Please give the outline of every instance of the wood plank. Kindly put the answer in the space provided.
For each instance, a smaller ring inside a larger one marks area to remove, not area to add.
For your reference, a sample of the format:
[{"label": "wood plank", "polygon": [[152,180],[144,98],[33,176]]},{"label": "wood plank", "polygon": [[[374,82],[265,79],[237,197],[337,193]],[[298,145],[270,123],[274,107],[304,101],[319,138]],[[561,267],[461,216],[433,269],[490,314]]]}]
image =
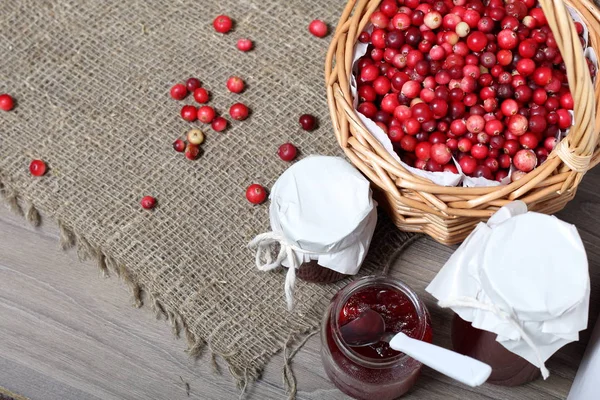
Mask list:
[{"label": "wood plank", "polygon": [[[167,323],[157,322],[151,311],[133,309],[127,286],[116,278],[104,279],[94,263],[78,261],[74,251],[64,252],[58,249],[58,233],[51,222],[35,230],[21,219],[0,206],[0,385],[32,399],[137,399],[141,398],[196,399],[233,399],[240,394],[226,371],[221,375],[213,373],[206,355],[194,363],[185,353],[185,341],[175,339]],[[567,345],[548,362],[552,375],[547,381],[540,380],[518,388],[506,388],[489,385],[474,389],[456,383],[427,368],[407,399],[565,399],[589,337],[589,330],[581,334],[582,342]],[[584,179],[576,199],[558,216],[577,225],[587,248],[592,278],[592,297],[590,321],[594,322],[600,310],[600,239],[597,228],[600,222],[600,196],[595,189],[600,181],[600,173],[592,172]],[[390,274],[405,281],[420,293],[454,250],[424,237],[393,262]],[[293,362],[299,388],[298,399],[347,399],[328,380],[321,365],[319,337],[314,335]],[[278,354],[267,367],[262,380],[248,389],[246,398],[267,399],[286,398],[281,376],[282,356]],[[436,343],[449,348],[450,313],[437,307],[432,297],[424,293],[424,299],[432,314]],[[182,380],[190,384],[189,398]]]}]

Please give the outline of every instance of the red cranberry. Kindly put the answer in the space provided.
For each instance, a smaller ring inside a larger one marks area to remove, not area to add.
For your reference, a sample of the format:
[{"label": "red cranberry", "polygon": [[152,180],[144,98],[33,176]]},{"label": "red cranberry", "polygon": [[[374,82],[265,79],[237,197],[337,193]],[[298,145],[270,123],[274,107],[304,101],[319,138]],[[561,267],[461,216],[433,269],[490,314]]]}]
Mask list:
[{"label": "red cranberry", "polygon": [[422,38],[421,33],[418,28],[411,26],[406,31],[405,37],[405,41],[406,43],[414,48],[417,47]]},{"label": "red cranberry", "polygon": [[504,144],[503,149],[506,154],[510,156],[513,156],[520,148],[520,144],[517,140],[511,139],[507,139]]},{"label": "red cranberry", "polygon": [[245,86],[245,85],[244,81],[240,78],[236,76],[231,76],[228,80],[226,84],[228,90],[233,93],[240,93],[244,90]]},{"label": "red cranberry", "polygon": [[516,68],[519,73],[520,74],[524,76],[528,76],[535,72],[535,68],[536,66],[534,61],[528,58],[523,58],[517,62]]},{"label": "red cranberry", "polygon": [[193,95],[193,96],[196,101],[197,102],[201,104],[207,103],[209,100],[209,94],[207,90],[203,88],[198,88],[194,90]]},{"label": "red cranberry", "polygon": [[544,148],[549,152],[551,152],[555,147],[558,142],[556,138],[557,137],[547,137],[544,141]]},{"label": "red cranberry", "polygon": [[328,27],[323,21],[316,19],[309,24],[309,32],[313,35],[317,37],[322,38],[326,36],[328,32]]},{"label": "red cranberry", "polygon": [[509,117],[518,113],[519,107],[518,102],[512,99],[507,99],[502,102],[501,107],[502,114],[508,117]]},{"label": "red cranberry", "polygon": [[459,164],[462,170],[465,174],[469,175],[473,174],[478,165],[477,160],[470,156],[464,156],[459,160]]},{"label": "red cranberry", "polygon": [[378,111],[377,106],[371,102],[363,102],[358,105],[357,110],[362,114],[368,118],[373,118],[377,112]]},{"label": "red cranberry", "polygon": [[[494,172],[498,171],[499,167],[499,163],[497,159],[495,158],[489,157],[484,160],[483,164],[491,170],[491,172]],[[487,178],[490,179],[492,178]]]},{"label": "red cranberry", "polygon": [[437,164],[444,165],[450,161],[452,157],[452,153],[450,149],[446,144],[442,143],[436,143],[431,146],[431,157]]},{"label": "red cranberry", "polygon": [[403,121],[402,127],[405,133],[412,136],[417,134],[421,129],[421,125],[420,124],[415,118],[408,118],[407,120]]},{"label": "red cranberry", "polygon": [[511,157],[509,154],[503,153],[498,156],[498,163],[500,168],[510,168],[512,161]]},{"label": "red cranberry", "polygon": [[565,109],[559,109],[555,112],[558,114],[558,126],[559,128],[564,130],[570,128],[572,124],[572,118],[570,113]]},{"label": "red cranberry", "polygon": [[514,96],[516,100],[524,104],[530,101],[533,95],[533,93],[532,89],[525,85],[521,85],[514,90]]},{"label": "red cranberry", "polygon": [[201,84],[201,83],[197,78],[191,77],[186,82],[186,87],[188,92],[193,93],[196,89],[200,88]]},{"label": "red cranberry", "polygon": [[253,204],[259,204],[263,203],[266,199],[267,195],[265,188],[263,186],[256,184],[252,184],[247,188],[246,193],[246,197],[249,202]]},{"label": "red cranberry", "polygon": [[364,82],[371,82],[375,80],[379,75],[379,69],[377,66],[373,65],[368,65],[360,71],[360,79]]},{"label": "red cranberry", "polygon": [[297,149],[293,144],[289,143],[285,143],[279,147],[278,152],[279,157],[284,161],[291,161],[295,159],[297,154]]},{"label": "red cranberry", "polygon": [[551,68],[547,67],[538,67],[534,72],[532,76],[532,78],[535,84],[539,86],[544,86],[548,84],[552,78],[552,72]]},{"label": "red cranberry", "polygon": [[469,34],[467,38],[467,44],[470,50],[474,52],[479,52],[483,50],[487,46],[488,42],[487,36],[482,32],[476,31]]},{"label": "red cranberry", "polygon": [[142,208],[149,210],[149,209],[153,209],[156,205],[156,200],[154,197],[150,196],[146,196],[142,198],[140,202]]},{"label": "red cranberry", "polygon": [[518,43],[518,39],[517,35],[514,31],[507,29],[503,29],[505,30],[500,31],[497,37],[498,46],[502,49],[506,49],[510,50],[516,47]]},{"label": "red cranberry", "polygon": [[547,127],[547,123],[546,118],[541,115],[534,115],[529,117],[529,130],[534,133],[536,134],[540,134],[544,132],[545,131]]},{"label": "red cranberry", "polygon": [[201,106],[197,111],[197,117],[199,121],[206,124],[211,123],[214,119],[216,115],[215,110],[210,106]]},{"label": "red cranberry", "polygon": [[[177,100],[181,100],[185,98],[187,96],[188,92],[186,86],[180,83],[178,83],[173,86],[170,90],[170,94],[173,99]],[[6,108],[2,107],[3,110],[8,111],[12,108],[12,104],[9,109],[4,109]],[[0,98],[0,100],[4,100],[1,102],[3,102],[7,101]],[[7,95],[1,95],[4,96],[9,96]],[[11,101],[12,103],[12,99],[11,97]]]},{"label": "red cranberry", "polygon": [[189,144],[186,146],[185,153],[185,157],[189,159],[190,160],[194,160],[198,157],[200,150],[198,146],[199,145]]},{"label": "red cranberry", "polygon": [[417,144],[417,139],[412,136],[406,135],[402,137],[400,141],[400,145],[402,149],[408,152],[414,152],[415,149]]},{"label": "red cranberry", "polygon": [[404,33],[402,31],[398,30],[393,30],[387,33],[385,44],[386,42],[386,47],[393,49],[399,49],[404,45],[405,41]]},{"label": "red cranberry", "polygon": [[370,15],[370,22],[375,26],[378,28],[386,28],[389,22],[390,21],[388,16],[382,12],[381,11],[377,11]]},{"label": "red cranberry", "polygon": [[534,169],[537,163],[537,158],[534,151],[528,149],[524,149],[518,151],[513,158],[513,163],[515,167],[519,170],[524,172],[528,172]]},{"label": "red cranberry", "polygon": [[560,105],[563,109],[572,110],[573,110],[574,106],[574,101],[571,93],[567,92],[560,97]]},{"label": "red cranberry", "polygon": [[174,141],[173,146],[174,150],[178,152],[183,152],[185,149],[186,145],[184,141],[180,139],[178,139]]},{"label": "red cranberry", "polygon": [[249,110],[246,105],[245,105],[241,103],[237,103],[233,105],[230,108],[229,112],[231,117],[235,120],[241,121],[246,119],[247,118],[249,114]]},{"label": "red cranberry", "polygon": [[421,88],[421,86],[418,82],[411,80],[409,81],[408,81],[402,86],[401,93],[410,99],[416,98],[419,93]]},{"label": "red cranberry", "polygon": [[227,127],[228,122],[225,118],[221,117],[216,117],[212,122],[211,126],[213,130],[217,132],[221,132],[225,130]]},{"label": "red cranberry", "polygon": [[[371,38],[369,33],[365,31],[363,31],[359,36],[358,40],[362,43],[366,43],[370,42]],[[239,49],[239,46],[238,47]]]},{"label": "red cranberry", "polygon": [[191,105],[184,105],[181,110],[181,116],[185,121],[192,122],[196,120],[197,118],[197,108]]},{"label": "red cranberry", "polygon": [[236,45],[239,50],[245,52],[251,51],[253,47],[253,43],[250,39],[244,38],[242,38],[238,40]]},{"label": "red cranberry", "polygon": [[485,131],[488,135],[495,136],[499,135],[503,132],[503,128],[504,128],[503,124],[500,120],[496,119],[494,119],[487,122],[486,123],[485,127]]},{"label": "red cranberry", "polygon": [[408,29],[411,25],[411,17],[406,14],[402,13],[397,13],[392,19],[392,26],[396,29],[398,29],[404,31]]},{"label": "red cranberry", "polygon": [[476,143],[478,144],[473,145],[470,152],[472,157],[479,160],[485,159],[488,155],[489,151],[489,149],[486,145],[481,143]]},{"label": "red cranberry", "polygon": [[416,145],[415,152],[415,154],[418,159],[426,161],[430,159],[431,155],[431,152],[432,144],[428,142],[421,142]]},{"label": "red cranberry", "polygon": [[467,153],[468,152],[470,152],[471,148],[472,148],[473,144],[470,139],[465,138],[461,138],[458,142],[457,147],[459,151]]},{"label": "red cranberry", "polygon": [[390,18],[394,16],[398,10],[398,6],[396,2],[396,0],[384,0],[380,5],[380,9],[386,16],[390,17]]},{"label": "red cranberry", "polygon": [[42,176],[46,173],[47,170],[47,166],[45,162],[41,160],[37,159],[33,160],[32,160],[29,166],[29,170],[32,175],[37,177]]},{"label": "red cranberry", "polygon": [[224,15],[220,15],[215,18],[213,22],[213,26],[216,31],[220,33],[227,33],[231,30],[233,25],[232,21],[229,16]]},{"label": "red cranberry", "polygon": [[519,141],[523,148],[528,149],[532,149],[536,148],[539,142],[538,138],[535,134],[531,132],[527,132],[519,138]]}]

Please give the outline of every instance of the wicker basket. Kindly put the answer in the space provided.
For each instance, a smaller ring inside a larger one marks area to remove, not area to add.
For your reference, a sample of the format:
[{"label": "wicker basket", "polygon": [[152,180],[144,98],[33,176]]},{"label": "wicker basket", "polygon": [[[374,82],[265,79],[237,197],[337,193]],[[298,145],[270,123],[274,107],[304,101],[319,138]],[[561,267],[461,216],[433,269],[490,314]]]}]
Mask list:
[{"label": "wicker basket", "polygon": [[[426,233],[441,243],[454,244],[462,241],[480,221],[484,221],[502,206],[516,199],[526,202],[530,210],[551,214],[560,210],[574,197],[577,187],[585,173],[600,161],[600,151],[598,144],[600,125],[596,117],[600,85],[593,86],[574,24],[562,0],[540,0],[541,6],[558,43],[559,49],[567,67],[568,81],[575,101],[574,114],[575,125],[541,165],[520,179],[506,186],[467,188],[439,186],[424,178],[414,175],[393,158],[365,127],[355,112],[349,82],[352,72],[353,49],[359,35],[369,22],[370,17],[382,0],[350,0],[341,17],[327,55],[326,66],[326,78],[328,101],[336,138],[348,157],[376,186],[376,197],[401,230]],[[586,0],[566,3],[579,11],[588,26],[590,44],[600,55],[600,13],[594,4]]]}]

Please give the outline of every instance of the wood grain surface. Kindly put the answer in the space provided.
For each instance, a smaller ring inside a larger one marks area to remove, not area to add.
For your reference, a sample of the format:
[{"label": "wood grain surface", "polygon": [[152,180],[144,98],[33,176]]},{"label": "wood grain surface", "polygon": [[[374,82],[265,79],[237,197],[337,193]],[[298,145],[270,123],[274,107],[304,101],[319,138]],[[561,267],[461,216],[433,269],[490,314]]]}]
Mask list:
[{"label": "wood grain surface", "polygon": [[[219,373],[214,371],[206,354],[195,362],[185,354],[186,340],[174,338],[166,321],[157,321],[149,310],[133,308],[127,286],[116,277],[106,280],[92,262],[79,263],[75,251],[64,252],[58,249],[58,230],[49,220],[41,228],[32,228],[21,218],[0,207],[0,386],[33,399],[47,400],[126,399],[235,399],[240,395],[223,363]],[[427,368],[407,399],[445,400],[450,399],[541,400],[566,399],[590,334],[589,329],[581,334],[581,341],[564,347],[547,363],[552,375],[547,381],[539,380],[521,387],[507,388],[487,385],[474,389],[456,383]],[[424,288],[454,250],[423,237],[410,247],[393,265],[391,272],[421,293],[432,314],[435,343],[449,348],[450,312],[437,308],[432,297],[424,293]],[[600,168],[586,175],[575,200],[558,216],[578,227],[588,253],[592,283],[590,324],[594,323],[600,309],[600,229]],[[328,380],[321,365],[319,337],[314,335],[297,355],[292,364],[298,381],[298,399],[347,399]],[[261,380],[247,390],[245,399],[287,399],[281,376],[283,359],[280,353],[268,365]]]}]

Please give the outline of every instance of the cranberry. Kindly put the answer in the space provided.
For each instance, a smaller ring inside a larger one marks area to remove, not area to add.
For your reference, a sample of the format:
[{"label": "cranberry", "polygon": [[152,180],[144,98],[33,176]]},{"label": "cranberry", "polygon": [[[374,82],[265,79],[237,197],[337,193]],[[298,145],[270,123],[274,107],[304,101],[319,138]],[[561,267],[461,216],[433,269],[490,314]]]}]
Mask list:
[{"label": "cranberry", "polygon": [[402,127],[393,127],[393,126],[388,129],[388,135],[390,139],[393,143],[399,143],[402,138],[405,135],[401,128]]},{"label": "cranberry", "polygon": [[428,141],[432,144],[443,143],[445,143],[447,139],[447,136],[437,130],[429,135]]},{"label": "cranberry", "polygon": [[253,46],[253,42],[249,39],[245,38],[242,38],[237,41],[236,47],[241,51],[246,52],[252,50]]},{"label": "cranberry", "polygon": [[404,45],[405,41],[404,33],[402,31],[398,30],[394,30],[389,32],[388,31],[385,42],[386,43],[386,47],[392,49],[399,49]]},{"label": "cranberry", "polygon": [[489,179],[489,180],[493,179],[493,174],[489,167],[485,165],[478,165],[475,169],[472,175],[475,177]]},{"label": "cranberry", "polygon": [[417,82],[413,80],[411,80],[404,83],[401,90],[401,93],[410,99],[416,98],[420,91],[421,87],[421,85]]},{"label": "cranberry", "polygon": [[558,142],[556,138],[557,137],[547,137],[544,141],[544,148],[549,152],[551,152],[555,147]]},{"label": "cranberry", "polygon": [[291,161],[295,159],[297,154],[297,149],[293,144],[289,143],[285,143],[279,147],[278,152],[279,157],[284,161]]},{"label": "cranberry", "polygon": [[398,99],[398,96],[394,93],[395,94],[390,93],[385,96],[384,97],[381,101],[381,109],[387,113],[393,113],[396,107],[400,105],[400,103]]},{"label": "cranberry", "polygon": [[498,155],[498,163],[500,168],[510,168],[512,161],[511,156],[505,153]]},{"label": "cranberry", "polygon": [[431,11],[424,16],[424,20],[423,21],[424,25],[433,30],[433,29],[437,29],[442,23],[442,16],[439,12],[435,11]]},{"label": "cranberry", "polygon": [[227,127],[228,122],[225,118],[221,117],[216,117],[212,122],[211,126],[213,130],[217,132],[221,132],[225,130]]},{"label": "cranberry", "polygon": [[450,149],[446,144],[442,143],[436,143],[431,146],[431,156],[432,160],[441,165],[444,165],[450,161],[452,157],[452,153]]},{"label": "cranberry", "polygon": [[390,17],[390,18],[394,16],[398,10],[398,6],[396,2],[396,0],[384,0],[380,5],[380,9],[386,16]]},{"label": "cranberry", "polygon": [[377,106],[371,102],[363,102],[358,105],[357,110],[368,118],[372,118],[377,112]]},{"label": "cranberry", "polygon": [[408,118],[407,120],[403,121],[402,126],[403,129],[405,133],[412,136],[417,134],[421,129],[421,126],[419,122],[414,118]]},{"label": "cranberry", "polygon": [[511,116],[508,121],[507,126],[508,131],[512,133],[517,136],[521,136],[527,131],[528,127],[528,122],[527,118],[519,114]]},{"label": "cranberry", "polygon": [[191,77],[186,82],[186,87],[188,92],[193,93],[196,89],[200,88],[201,84],[201,83],[197,78]]},{"label": "cranberry", "polygon": [[371,82],[375,80],[379,75],[379,69],[377,66],[373,65],[367,65],[362,69],[360,73],[360,77],[361,81],[366,82]]},{"label": "cranberry", "polygon": [[564,130],[570,128],[572,124],[572,118],[570,113],[565,109],[559,109],[555,112],[558,114],[558,126],[559,128]]},{"label": "cranberry", "polygon": [[156,205],[156,200],[154,197],[150,196],[146,196],[142,198],[140,202],[142,208],[149,210],[149,209],[153,209]]},{"label": "cranberry", "polygon": [[467,44],[470,50],[474,52],[479,52],[483,50],[487,46],[488,42],[487,36],[483,32],[475,31],[468,35],[467,40]]},{"label": "cranberry", "polygon": [[485,121],[483,117],[479,115],[472,115],[467,119],[466,124],[467,130],[470,132],[477,133],[481,132],[484,129],[485,125]]},{"label": "cranberry", "polygon": [[426,161],[430,159],[431,155],[431,152],[432,144],[428,142],[421,142],[416,145],[415,152],[415,154],[418,159]]},{"label": "cranberry", "polygon": [[467,155],[463,157],[459,160],[459,164],[462,170],[465,174],[470,175],[474,172],[478,165],[477,160],[472,157]]},{"label": "cranberry", "polygon": [[232,21],[229,16],[224,15],[220,15],[215,18],[213,22],[213,26],[216,31],[220,33],[227,33],[231,30],[233,25]]},{"label": "cranberry", "polygon": [[326,36],[328,32],[328,27],[323,21],[316,19],[309,24],[309,32],[313,35],[317,37],[322,38]]},{"label": "cranberry", "polygon": [[489,151],[488,147],[484,144],[482,143],[478,143],[474,145],[473,145],[470,152],[472,157],[479,160],[485,159],[488,155]]},{"label": "cranberry", "polygon": [[240,78],[236,76],[231,76],[228,80],[226,84],[228,90],[233,93],[240,93],[244,90],[245,86],[245,85],[244,81]]},{"label": "cranberry", "polygon": [[507,155],[512,156],[520,149],[520,144],[517,140],[511,139],[507,139],[504,144],[503,149],[503,150]]},{"label": "cranberry", "polygon": [[37,159],[33,160],[32,160],[29,166],[30,173],[34,176],[38,176],[36,177],[42,176],[46,173],[47,169],[47,166],[45,162],[41,160]]},{"label": "cranberry", "polygon": [[552,78],[552,72],[551,68],[547,67],[538,67],[534,72],[532,76],[532,78],[535,84],[539,86],[544,86],[548,84]]},{"label": "cranberry", "polygon": [[201,106],[197,111],[197,117],[200,122],[205,123],[207,124],[212,122],[215,118],[216,114],[215,110],[210,106]]},{"label": "cranberry", "polygon": [[529,117],[529,131],[530,131],[536,134],[540,134],[542,133],[546,130],[547,126],[547,122],[545,117],[541,115],[534,115]]},{"label": "cranberry", "polygon": [[185,157],[189,159],[190,160],[194,160],[198,157],[200,150],[198,146],[193,144],[189,144],[186,146],[185,153]]},{"label": "cranberry", "polygon": [[406,30],[405,37],[405,42],[412,47],[415,48],[421,40],[422,38],[421,33],[418,28],[411,26]]},{"label": "cranberry", "polygon": [[526,103],[530,101],[533,95],[533,93],[532,89],[525,85],[522,85],[517,87],[514,91],[514,96],[516,100],[522,103]]},{"label": "cranberry", "polygon": [[429,106],[424,103],[420,103],[411,107],[412,111],[412,116],[417,119],[420,123],[431,120],[433,118],[433,114]]},{"label": "cranberry", "polygon": [[[359,36],[358,40],[362,43],[366,43],[370,42],[371,38],[369,33],[365,31],[363,31]],[[239,49],[239,46],[238,47]]]},{"label": "cranberry", "polygon": [[501,134],[503,130],[504,127],[502,122],[498,119],[494,119],[487,122],[486,121],[485,129],[485,133],[492,136],[496,136]]},{"label": "cranberry", "polygon": [[241,121],[246,119],[247,118],[249,114],[249,110],[247,106],[242,103],[234,103],[230,108],[229,113],[231,117],[235,120]]},{"label": "cranberry", "polygon": [[457,146],[458,150],[465,153],[470,152],[471,148],[472,148],[473,144],[468,138],[461,138],[458,142]]},{"label": "cranberry", "polygon": [[372,14],[371,13],[370,21],[372,24],[378,28],[386,28],[389,22],[389,17],[382,12],[381,11],[377,11]]},{"label": "cranberry", "polygon": [[[186,86],[180,83],[178,83],[173,86],[170,90],[170,95],[173,99],[177,100],[181,100],[185,98],[187,96],[188,92]],[[11,106],[8,110],[3,107],[2,108],[3,110],[8,111],[12,108],[12,104]],[[6,100],[0,98],[0,101],[1,99],[3,104]],[[9,96],[7,95],[1,95],[4,96]],[[12,99],[11,97],[11,101],[12,103]]]},{"label": "cranberry", "polygon": [[501,107],[502,114],[508,117],[509,117],[518,113],[519,107],[518,102],[512,99],[507,99],[502,102]]},{"label": "cranberry", "polygon": [[466,37],[470,34],[471,29],[467,23],[463,21],[457,23],[455,29],[455,31],[459,37]]},{"label": "cranberry", "polygon": [[528,76],[534,73],[535,69],[536,66],[534,61],[528,58],[523,58],[517,62],[516,68],[519,73],[520,74],[524,76]]},{"label": "cranberry", "polygon": [[186,145],[184,141],[180,139],[178,139],[173,142],[173,147],[175,151],[179,152],[183,152],[185,149]]},{"label": "cranberry", "polygon": [[267,195],[266,191],[264,187],[258,184],[253,184],[247,187],[246,193],[246,197],[249,202],[253,204],[259,204],[263,203],[266,199]]},{"label": "cranberry", "polygon": [[204,133],[199,129],[191,129],[187,134],[187,138],[188,142],[194,145],[198,145],[202,143],[204,140]]},{"label": "cranberry", "polygon": [[195,107],[191,105],[184,105],[181,110],[181,116],[185,121],[192,122],[196,120],[198,111],[197,111],[196,107]]},{"label": "cranberry", "polygon": [[555,111],[559,108],[560,104],[560,100],[556,96],[552,96],[548,98],[544,104],[544,108],[549,111]]},{"label": "cranberry", "polygon": [[528,172],[534,169],[537,163],[537,158],[534,151],[528,149],[524,149],[518,151],[513,158],[513,163],[515,167],[519,170],[524,172]]},{"label": "cranberry", "polygon": [[565,109],[569,110],[573,110],[574,106],[574,101],[571,93],[567,92],[560,97],[560,106]]},{"label": "cranberry", "polygon": [[516,47],[518,43],[518,39],[517,34],[513,31],[508,29],[504,29],[498,33],[497,39],[498,45],[501,49],[506,49],[510,50]]},{"label": "cranberry", "polygon": [[507,66],[511,64],[513,60],[513,55],[511,51],[506,49],[502,49],[504,50],[499,50],[497,54],[496,55],[497,61],[500,66]]},{"label": "cranberry", "polygon": [[417,144],[417,139],[412,136],[406,135],[402,137],[400,141],[400,145],[402,149],[408,152],[414,152]]},{"label": "cranberry", "polygon": [[536,148],[539,142],[538,138],[537,138],[536,134],[535,134],[531,132],[528,132],[519,137],[519,141],[523,148],[528,149],[532,149]]},{"label": "cranberry", "polygon": [[193,95],[195,101],[201,104],[207,103],[209,100],[209,94],[207,90],[203,88],[198,88],[194,90]]}]

